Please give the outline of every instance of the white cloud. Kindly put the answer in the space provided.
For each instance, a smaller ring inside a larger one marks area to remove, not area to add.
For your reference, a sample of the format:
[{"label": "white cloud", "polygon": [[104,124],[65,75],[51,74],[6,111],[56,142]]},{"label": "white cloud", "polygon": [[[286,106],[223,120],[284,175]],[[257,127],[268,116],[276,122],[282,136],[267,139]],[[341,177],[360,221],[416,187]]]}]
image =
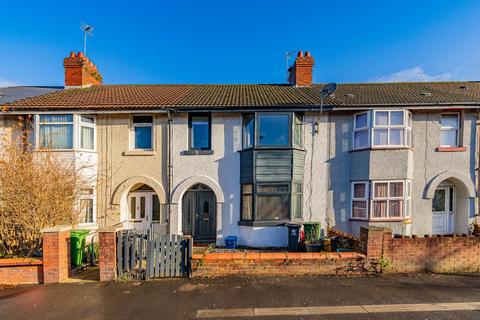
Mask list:
[{"label": "white cloud", "polygon": [[0,78],[0,88],[2,87],[6,87],[15,86],[18,85],[14,82],[6,79]]},{"label": "white cloud", "polygon": [[443,81],[448,81],[453,79],[455,77],[450,73],[445,73],[437,75],[433,75],[427,74],[424,70],[422,66],[417,66],[412,68],[404,70],[388,75],[377,78],[372,80],[372,82],[420,82]]}]

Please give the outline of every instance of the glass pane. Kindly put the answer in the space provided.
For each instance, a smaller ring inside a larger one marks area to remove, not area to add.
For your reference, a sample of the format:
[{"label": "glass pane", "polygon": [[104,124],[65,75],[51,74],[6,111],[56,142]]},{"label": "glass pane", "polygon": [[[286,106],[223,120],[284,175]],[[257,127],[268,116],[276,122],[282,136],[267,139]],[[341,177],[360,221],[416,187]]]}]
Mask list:
[{"label": "glass pane", "polygon": [[93,150],[94,148],[94,128],[81,126],[81,147],[82,149],[86,149]]},{"label": "glass pane", "polygon": [[454,191],[453,187],[449,187],[449,211],[452,212],[454,211]]},{"label": "glass pane", "polygon": [[385,200],[381,201],[373,201],[373,212],[372,214],[374,218],[379,218],[386,217],[387,215],[387,201]]},{"label": "glass pane", "polygon": [[404,145],[404,129],[390,129],[390,145]]},{"label": "glass pane", "polygon": [[384,198],[388,197],[388,183],[374,183],[374,197],[379,198]]},{"label": "glass pane", "polygon": [[81,122],[90,124],[94,124],[94,117],[90,116],[81,116]]},{"label": "glass pane", "polygon": [[135,127],[135,149],[152,149],[152,127],[150,126],[139,126]]},{"label": "glass pane", "polygon": [[79,222],[82,223],[92,223],[93,221],[93,199],[83,199],[80,201],[81,211]]},{"label": "glass pane", "polygon": [[407,112],[408,122],[408,127],[411,128],[412,128],[413,124],[412,115],[410,112]]},{"label": "glass pane", "polygon": [[133,116],[133,123],[138,123],[149,124],[153,123],[153,117],[150,115],[137,115]]},{"label": "glass pane", "polygon": [[300,194],[293,194],[292,197],[292,210],[293,210],[292,214],[292,218],[295,219],[300,219],[302,216],[302,195]]},{"label": "glass pane", "polygon": [[152,198],[152,221],[160,221],[160,204],[158,195],[153,195]]},{"label": "glass pane", "polygon": [[248,148],[253,147],[254,141],[254,116],[253,114],[249,114],[244,116],[244,135],[243,146],[244,148]]},{"label": "glass pane", "polygon": [[269,221],[282,220],[287,220],[289,211],[289,195],[258,195],[257,198],[257,209],[256,214],[257,220]]},{"label": "glass pane", "polygon": [[442,146],[457,146],[457,130],[443,130],[441,131],[440,140],[441,140],[440,143]]},{"label": "glass pane", "polygon": [[442,114],[441,123],[441,127],[444,128],[458,128],[458,115],[456,114]]},{"label": "glass pane", "polygon": [[69,114],[65,114],[67,115],[40,115],[40,122],[42,123],[61,122],[73,122],[73,115]]},{"label": "glass pane", "polygon": [[57,125],[40,125],[40,144],[41,148],[58,149],[73,149],[73,125],[71,124],[62,125],[61,123]]},{"label": "glass pane", "polygon": [[368,113],[364,113],[356,115],[355,116],[355,129],[364,128],[368,126]]},{"label": "glass pane", "polygon": [[259,143],[262,145],[276,146],[280,146],[289,145],[288,137],[289,137],[289,115],[259,115],[259,127],[260,125],[259,134]]},{"label": "glass pane", "polygon": [[288,192],[288,185],[258,185],[257,188],[257,192],[260,193],[269,193],[284,192]]},{"label": "glass pane", "polygon": [[388,119],[388,112],[386,111],[381,111],[379,112],[375,112],[375,125],[386,126],[387,126],[389,122]]},{"label": "glass pane", "polygon": [[136,217],[136,197],[131,197],[130,200],[130,215],[131,219],[135,219]]},{"label": "glass pane", "polygon": [[368,129],[360,131],[356,131],[354,134],[354,148],[356,149],[361,148],[368,147]]},{"label": "glass pane", "polygon": [[354,186],[354,193],[353,197],[356,198],[366,198],[366,194],[365,196],[366,190],[366,185],[363,183],[355,183]]},{"label": "glass pane", "polygon": [[145,218],[146,206],[146,197],[142,196],[141,198],[140,196],[140,218],[143,219]]},{"label": "glass pane", "polygon": [[391,183],[390,184],[390,192],[389,196],[392,197],[403,197],[403,182],[393,182]]},{"label": "glass pane", "polygon": [[367,216],[367,202],[365,201],[353,201],[352,204],[352,217],[357,218],[366,218]]},{"label": "glass pane", "polygon": [[294,127],[294,133],[293,142],[294,146],[301,147],[302,147],[303,143],[302,131],[302,120],[300,115],[296,114],[295,113],[294,122],[295,120]]},{"label": "glass pane", "polygon": [[191,148],[201,150],[209,150],[210,146],[209,117],[203,117],[195,116],[191,118]]},{"label": "glass pane", "polygon": [[391,118],[390,121],[390,125],[404,125],[404,112],[402,111],[392,111],[390,114]]},{"label": "glass pane", "polygon": [[432,205],[434,213],[435,212],[445,212],[446,210],[446,190],[444,189],[437,189],[435,192]]},{"label": "glass pane", "polygon": [[389,216],[392,217],[400,217],[402,216],[403,208],[403,200],[390,200],[389,203]]},{"label": "glass pane", "polygon": [[251,184],[245,184],[242,186],[242,190],[243,194],[252,194],[253,192],[253,185]]},{"label": "glass pane", "polygon": [[244,195],[242,198],[242,220],[252,220],[253,215],[252,217],[253,208],[252,203],[253,198],[252,195]]},{"label": "glass pane", "polygon": [[388,129],[374,129],[374,145],[388,145],[388,139],[387,141],[388,133]]}]

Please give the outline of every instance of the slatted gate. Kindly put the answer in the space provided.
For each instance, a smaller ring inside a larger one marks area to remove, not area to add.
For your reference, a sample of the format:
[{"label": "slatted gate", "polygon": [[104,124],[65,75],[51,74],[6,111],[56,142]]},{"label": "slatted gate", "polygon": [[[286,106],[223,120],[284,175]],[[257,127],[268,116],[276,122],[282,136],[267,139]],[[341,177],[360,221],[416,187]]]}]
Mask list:
[{"label": "slatted gate", "polygon": [[140,231],[136,230],[123,230],[117,232],[117,271],[119,277],[127,276],[132,278],[141,280],[159,277],[186,277],[190,276],[191,270],[192,238],[179,235],[162,235],[151,230]]}]

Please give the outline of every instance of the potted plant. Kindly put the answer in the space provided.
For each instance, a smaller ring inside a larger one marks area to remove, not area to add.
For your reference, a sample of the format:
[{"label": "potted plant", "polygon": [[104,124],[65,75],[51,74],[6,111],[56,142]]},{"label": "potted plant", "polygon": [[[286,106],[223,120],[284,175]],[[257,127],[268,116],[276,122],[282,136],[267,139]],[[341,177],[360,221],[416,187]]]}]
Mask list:
[{"label": "potted plant", "polygon": [[321,227],[320,223],[306,223],[305,225],[304,223],[305,243],[305,247],[307,252],[317,252],[321,251],[322,246],[321,237]]}]

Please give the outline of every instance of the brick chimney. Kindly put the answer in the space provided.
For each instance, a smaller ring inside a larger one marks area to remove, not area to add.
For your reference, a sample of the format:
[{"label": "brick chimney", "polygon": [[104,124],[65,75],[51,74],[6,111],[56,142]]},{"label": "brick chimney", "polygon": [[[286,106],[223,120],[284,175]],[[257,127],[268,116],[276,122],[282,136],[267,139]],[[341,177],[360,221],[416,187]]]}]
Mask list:
[{"label": "brick chimney", "polygon": [[304,56],[302,51],[299,51],[297,55],[296,59],[293,65],[289,69],[289,83],[293,86],[303,86],[307,87],[312,86],[312,73],[314,62],[314,60],[309,51],[306,51]]},{"label": "brick chimney", "polygon": [[86,57],[84,56],[82,52],[75,53],[71,52],[69,57],[64,58],[65,80],[65,88],[71,88],[88,87],[92,85],[101,84],[103,80],[95,65]]}]

